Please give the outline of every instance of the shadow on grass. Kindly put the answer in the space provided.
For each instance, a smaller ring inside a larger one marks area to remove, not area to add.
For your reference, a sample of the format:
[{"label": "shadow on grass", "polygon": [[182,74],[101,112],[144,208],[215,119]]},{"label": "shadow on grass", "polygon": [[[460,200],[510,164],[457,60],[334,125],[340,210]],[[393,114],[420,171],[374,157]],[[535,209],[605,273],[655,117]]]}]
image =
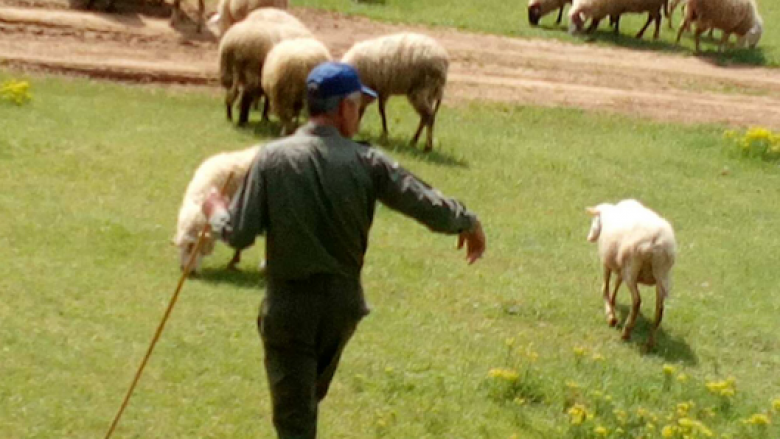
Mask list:
[{"label": "shadow on grass", "polygon": [[214,284],[230,284],[240,289],[250,289],[258,292],[265,288],[266,284],[265,275],[254,267],[249,268],[245,267],[234,270],[229,269],[225,267],[219,268],[203,268],[192,280]]},{"label": "shadow on grass", "polygon": [[371,135],[357,140],[363,140],[376,147],[381,147],[382,149],[424,161],[445,166],[467,168],[469,167],[468,162],[463,159],[438,150],[435,145],[431,152],[423,152],[424,142],[421,142],[416,145],[411,145],[408,139],[404,139],[390,136],[386,141],[382,141],[378,136]]},{"label": "shadow on grass", "polygon": [[[690,366],[697,365],[699,361],[698,357],[685,340],[675,336],[668,332],[664,329],[663,322],[656,332],[655,348],[648,350],[646,346],[646,342],[653,327],[653,321],[646,319],[640,310],[630,343],[634,345],[639,352],[646,355],[661,357],[667,362],[678,363],[682,363]],[[625,322],[629,314],[630,310],[628,305],[617,305],[620,322]],[[622,328],[622,324],[618,326]]]}]

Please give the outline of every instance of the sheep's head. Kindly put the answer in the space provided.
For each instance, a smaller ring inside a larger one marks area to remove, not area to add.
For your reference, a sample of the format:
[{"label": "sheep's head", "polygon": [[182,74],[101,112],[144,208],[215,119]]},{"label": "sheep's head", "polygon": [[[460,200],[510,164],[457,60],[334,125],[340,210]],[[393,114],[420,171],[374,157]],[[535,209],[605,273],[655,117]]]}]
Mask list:
[{"label": "sheep's head", "polygon": [[[184,271],[194,251],[197,244],[197,236],[186,236],[175,241],[175,245],[179,247],[180,269]],[[195,262],[191,271],[193,273],[199,272],[203,257],[210,255],[213,251],[215,246],[215,242],[211,234],[207,233],[197,255],[195,255]]]},{"label": "sheep's head", "polygon": [[592,220],[590,229],[587,238],[588,242],[596,242],[600,235],[602,227],[601,216],[601,210],[599,206],[594,207],[590,207],[586,208],[586,212],[592,216]]},{"label": "sheep's head", "polygon": [[541,5],[538,0],[532,0],[528,7],[528,17],[529,23],[533,26],[537,26],[542,16],[542,10]]},{"label": "sheep's head", "polygon": [[745,42],[748,47],[752,49],[756,47],[758,43],[762,36],[763,30],[763,24],[761,19],[758,20],[755,25],[749,30],[745,36]]}]

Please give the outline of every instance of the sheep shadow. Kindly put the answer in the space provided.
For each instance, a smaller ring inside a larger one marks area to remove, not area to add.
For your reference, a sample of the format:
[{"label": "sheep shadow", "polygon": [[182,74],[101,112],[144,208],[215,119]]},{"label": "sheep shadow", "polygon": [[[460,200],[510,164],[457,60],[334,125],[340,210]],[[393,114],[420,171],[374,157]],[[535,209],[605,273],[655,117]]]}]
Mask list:
[{"label": "sheep shadow", "polygon": [[673,43],[667,42],[660,38],[657,40],[652,39],[654,28],[651,26],[645,33],[643,38],[639,39],[634,36],[623,31],[617,34],[611,29],[597,30],[592,34],[585,34],[585,42],[604,42],[614,46],[636,50],[651,51],[680,52],[684,50],[679,46]]},{"label": "sheep shadow", "polygon": [[[170,19],[172,12],[172,4],[167,3],[163,0],[156,1],[116,0],[110,9],[107,7],[109,0],[95,0],[92,8],[88,8],[89,0],[67,0],[71,9],[75,9],[93,13],[100,17],[128,27],[141,28],[146,26],[141,17],[147,17],[159,19]],[[196,23],[187,11],[183,10],[178,24],[171,28],[181,36],[184,41],[192,40],[206,42],[216,42],[218,37],[205,26],[200,33],[195,32]]]},{"label": "sheep shadow", "polygon": [[[683,339],[675,336],[669,332],[665,330],[663,322],[656,332],[656,339],[655,346],[651,349],[647,350],[646,343],[653,326],[653,321],[646,318],[640,311],[636,324],[632,333],[632,337],[630,342],[641,354],[660,357],[669,362],[680,363],[691,366],[696,366],[699,362],[698,357],[687,342]],[[620,324],[617,326],[621,329],[629,314],[630,310],[630,306],[618,304],[615,309],[618,311]]]},{"label": "sheep shadow", "polygon": [[372,134],[359,139],[372,146],[377,146],[388,151],[432,163],[452,167],[469,168],[468,162],[462,158],[456,157],[447,152],[443,152],[434,145],[433,151],[427,152],[423,151],[424,146],[422,142],[417,145],[411,145],[408,139],[389,136],[385,141],[381,137]]},{"label": "sheep shadow", "polygon": [[250,289],[256,291],[264,289],[266,285],[266,280],[265,273],[256,269],[256,267],[233,270],[223,267],[203,267],[200,272],[192,277],[192,279],[198,281],[216,285],[223,284],[230,284],[240,289]]},{"label": "sheep shadow", "polygon": [[765,54],[762,48],[748,49],[726,49],[721,53],[717,52],[717,48],[712,48],[714,49],[702,52],[697,55],[702,61],[715,66],[720,67],[747,66],[768,66],[770,63]]},{"label": "sheep shadow", "polygon": [[357,3],[359,3],[371,5],[384,5],[386,4],[386,0],[356,0]]}]

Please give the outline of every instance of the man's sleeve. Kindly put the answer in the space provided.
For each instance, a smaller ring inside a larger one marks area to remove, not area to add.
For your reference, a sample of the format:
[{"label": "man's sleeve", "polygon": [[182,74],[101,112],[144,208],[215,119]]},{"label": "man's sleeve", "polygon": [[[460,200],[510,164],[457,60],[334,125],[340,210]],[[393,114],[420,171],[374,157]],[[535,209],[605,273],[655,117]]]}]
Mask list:
[{"label": "man's sleeve", "polygon": [[476,216],[457,200],[443,196],[440,192],[427,184],[375,149],[369,149],[366,156],[373,173],[378,199],[387,206],[417,220],[435,232],[450,234],[456,234],[465,231],[471,231],[476,225]]},{"label": "man's sleeve", "polygon": [[239,190],[232,200],[230,207],[230,222],[223,234],[223,239],[227,244],[236,249],[244,249],[254,244],[256,237],[265,231],[266,199],[266,188],[263,182],[262,165],[262,150],[255,159]]}]

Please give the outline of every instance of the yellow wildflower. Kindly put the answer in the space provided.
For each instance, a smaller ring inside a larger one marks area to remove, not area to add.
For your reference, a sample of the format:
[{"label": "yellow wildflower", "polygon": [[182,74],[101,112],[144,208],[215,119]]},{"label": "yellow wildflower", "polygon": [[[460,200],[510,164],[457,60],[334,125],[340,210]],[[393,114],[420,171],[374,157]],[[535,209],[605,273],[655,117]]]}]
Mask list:
[{"label": "yellow wildflower", "polygon": [[684,373],[680,373],[677,377],[677,381],[681,383],[684,383],[688,381],[688,376]]},{"label": "yellow wildflower", "polygon": [[778,399],[773,400],[772,405],[774,411],[779,412],[780,412],[780,398],[776,398]]},{"label": "yellow wildflower", "polygon": [[515,397],[513,401],[515,405],[521,406],[525,404],[526,400],[526,399],[518,397]]},{"label": "yellow wildflower", "polygon": [[519,374],[515,371],[510,369],[494,368],[488,372],[489,377],[513,382],[519,380]]},{"label": "yellow wildflower", "polygon": [[665,438],[670,438],[674,437],[677,431],[677,427],[669,425],[666,425],[662,430],[661,435]]},{"label": "yellow wildflower", "polygon": [[573,347],[573,352],[575,356],[575,357],[580,358],[584,357],[587,353],[587,349],[586,349],[582,347],[575,347],[574,349]]},{"label": "yellow wildflower", "polygon": [[576,390],[580,388],[579,384],[573,381],[567,381],[566,383],[566,387],[572,390]]},{"label": "yellow wildflower", "polygon": [[11,79],[13,80],[8,80],[0,84],[0,100],[7,100],[17,105],[21,105],[32,99],[29,92],[30,84],[26,81],[19,81]]},{"label": "yellow wildflower", "polygon": [[627,421],[628,417],[628,413],[626,411],[619,409],[613,410],[613,414],[620,423],[623,424]]},{"label": "yellow wildflower", "polygon": [[587,409],[582,404],[576,404],[570,408],[568,412],[570,419],[570,423],[573,425],[580,425],[588,418],[588,414]]},{"label": "yellow wildflower", "polygon": [[515,338],[507,338],[505,341],[506,346],[510,347],[514,345],[515,341]]},{"label": "yellow wildflower", "polygon": [[765,414],[755,414],[742,422],[745,424],[764,426],[771,424],[769,417]]},{"label": "yellow wildflower", "polygon": [[770,140],[773,134],[768,129],[760,127],[751,127],[745,135],[745,138],[751,140]]},{"label": "yellow wildflower", "polygon": [[676,370],[676,369],[674,366],[666,364],[664,364],[663,369],[663,373],[668,376],[671,376],[675,374]]},{"label": "yellow wildflower", "polygon": [[609,432],[608,429],[602,426],[598,426],[594,429],[594,433],[598,436],[604,437],[608,436]]},{"label": "yellow wildflower", "polygon": [[539,356],[538,353],[532,351],[528,351],[527,353],[526,351],[526,356],[530,362],[535,362],[537,361]]}]

